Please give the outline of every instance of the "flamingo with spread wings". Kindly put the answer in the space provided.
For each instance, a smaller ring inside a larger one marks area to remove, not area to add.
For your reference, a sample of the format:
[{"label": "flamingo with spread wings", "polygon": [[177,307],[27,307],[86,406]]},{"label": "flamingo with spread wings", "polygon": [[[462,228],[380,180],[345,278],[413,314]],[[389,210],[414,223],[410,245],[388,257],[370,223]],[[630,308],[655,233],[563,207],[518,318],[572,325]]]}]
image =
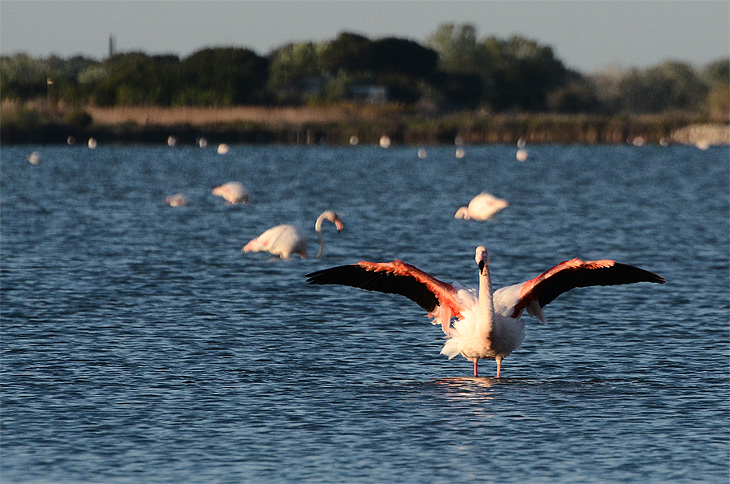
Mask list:
[{"label": "flamingo with spread wings", "polygon": [[481,246],[476,249],[475,259],[479,269],[479,292],[456,287],[441,281],[413,266],[398,260],[387,263],[362,262],[322,270],[307,275],[309,284],[337,284],[358,287],[367,290],[404,295],[434,316],[433,324],[440,324],[448,339],[440,352],[450,359],[459,354],[473,362],[474,376],[478,376],[477,366],[480,359],[495,358],[497,365],[497,378],[501,377],[501,361],[520,345],[524,337],[524,323],[520,317],[523,311],[545,323],[542,308],[561,294],[577,287],[627,284],[641,282],[664,283],[663,277],[643,269],[609,260],[584,261],[577,259],[562,262],[531,280],[493,291],[489,266],[489,254],[485,247]]}]

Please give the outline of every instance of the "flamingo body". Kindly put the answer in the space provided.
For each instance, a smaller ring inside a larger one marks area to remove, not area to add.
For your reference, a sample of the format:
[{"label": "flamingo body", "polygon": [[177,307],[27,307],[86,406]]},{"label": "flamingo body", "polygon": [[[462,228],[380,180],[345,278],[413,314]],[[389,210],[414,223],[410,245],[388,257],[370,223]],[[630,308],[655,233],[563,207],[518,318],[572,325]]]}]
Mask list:
[{"label": "flamingo body", "polygon": [[491,218],[510,204],[507,201],[496,197],[486,192],[482,192],[471,200],[468,206],[460,207],[455,214],[455,218],[459,219],[476,220],[480,221],[487,220]]},{"label": "flamingo body", "polygon": [[519,347],[524,337],[524,323],[521,317],[523,311],[545,322],[542,308],[561,294],[577,287],[625,284],[640,282],[665,283],[664,278],[643,269],[609,260],[585,261],[574,259],[559,264],[530,280],[493,291],[487,249],[479,246],[475,258],[479,268],[479,290],[465,289],[441,281],[411,265],[397,260],[385,264],[365,261],[318,271],[307,275],[309,284],[342,284],[373,291],[399,294],[407,297],[429,312],[434,324],[440,324],[447,338],[441,353],[451,358],[460,354],[474,363],[474,376],[477,376],[477,364],[480,359],[495,359],[497,363],[497,377],[500,377],[501,361]]},{"label": "flamingo body", "polygon": [[284,224],[270,228],[257,237],[246,244],[243,249],[244,252],[269,252],[282,258],[288,258],[293,254],[299,254],[302,258],[307,258],[307,246],[308,238],[305,232],[300,228],[293,225]]},{"label": "flamingo body", "polygon": [[165,203],[173,207],[185,206],[187,203],[187,198],[181,193],[176,193],[165,198]]},{"label": "flamingo body", "polygon": [[212,194],[223,198],[230,204],[236,204],[240,203],[247,204],[249,200],[249,195],[242,183],[238,182],[228,182],[216,187],[211,192]]},{"label": "flamingo body", "polygon": [[27,157],[26,157],[30,164],[34,165],[38,165],[41,161],[41,156],[38,152],[34,151],[27,155]]},{"label": "flamingo body", "polygon": [[[303,258],[307,258],[307,253],[308,237],[305,231],[299,227],[294,225],[285,224],[283,225],[278,225],[267,230],[257,237],[249,241],[242,249],[243,252],[269,252],[284,259],[288,258],[293,254],[298,254]],[[324,249],[324,244],[322,236],[322,224],[324,220],[328,220],[334,223],[339,233],[345,226],[337,213],[329,210],[320,214],[315,224],[315,229],[318,236],[320,247],[317,257],[321,257]]]}]

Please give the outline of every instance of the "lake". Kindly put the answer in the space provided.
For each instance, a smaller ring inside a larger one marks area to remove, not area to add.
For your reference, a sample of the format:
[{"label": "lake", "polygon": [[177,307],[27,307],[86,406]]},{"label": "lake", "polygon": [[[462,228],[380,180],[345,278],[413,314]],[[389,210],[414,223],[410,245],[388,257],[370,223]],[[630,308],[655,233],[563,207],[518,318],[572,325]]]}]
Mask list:
[{"label": "lake", "polygon": [[[452,147],[405,147],[235,146],[224,156],[213,148],[150,146],[3,146],[0,184],[2,321],[0,479],[4,483],[282,483],[448,483],[459,482],[510,483],[697,482],[726,484],[730,478],[730,205],[730,153],[728,148],[528,145],[529,159],[518,163],[513,146],[467,146],[460,160]],[[664,275],[668,283],[574,289],[545,306],[547,325],[527,316],[524,344],[504,360],[500,380],[493,361],[481,361],[479,378],[473,378],[471,363],[459,356],[450,361],[440,354],[442,333],[416,304],[401,296],[368,292],[349,287],[307,285],[305,273],[362,260],[408,262],[444,281],[476,286],[475,246],[488,246],[495,288],[528,280],[563,260],[610,258]],[[310,255],[318,252],[313,222],[324,209],[336,209],[346,226],[338,235],[331,224],[324,225],[324,257],[282,260],[263,253],[241,253],[244,243],[274,225],[294,222],[310,234]],[[454,212],[483,190],[505,199],[511,205],[487,222],[455,220]],[[210,189],[230,180],[242,181],[251,194],[249,205],[228,205]],[[177,191],[186,194],[188,205],[171,208],[163,200]],[[40,153],[41,163],[32,166],[25,158],[32,150]]]}]

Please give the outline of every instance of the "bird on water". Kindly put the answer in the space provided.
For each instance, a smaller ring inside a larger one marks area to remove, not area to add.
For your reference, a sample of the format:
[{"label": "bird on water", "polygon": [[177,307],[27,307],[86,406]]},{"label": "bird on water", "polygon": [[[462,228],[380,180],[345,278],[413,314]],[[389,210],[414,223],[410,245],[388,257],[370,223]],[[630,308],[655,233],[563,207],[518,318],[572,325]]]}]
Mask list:
[{"label": "bird on water", "polygon": [[463,206],[459,208],[455,214],[455,218],[460,219],[484,221],[490,219],[510,204],[507,201],[485,192],[476,196],[469,202],[468,206]]},{"label": "bird on water", "polygon": [[546,322],[542,308],[561,294],[577,287],[629,284],[638,282],[665,283],[663,277],[640,268],[610,260],[585,261],[574,259],[562,262],[530,280],[493,291],[489,263],[489,253],[485,247],[478,246],[475,255],[479,276],[478,292],[443,282],[413,266],[398,260],[382,263],[364,261],[317,271],[306,275],[310,284],[335,284],[351,286],[378,292],[400,294],[414,301],[434,318],[433,324],[440,324],[447,340],[440,353],[452,358],[460,354],[473,363],[474,377],[478,376],[477,366],[480,359],[495,359],[497,364],[496,377],[500,378],[502,360],[520,345],[524,337],[524,323],[521,317],[523,311],[541,321]]},{"label": "bird on water", "polygon": [[238,203],[247,204],[249,201],[249,195],[243,184],[235,181],[231,181],[223,184],[212,189],[211,193],[216,196],[219,196],[223,198],[230,204],[240,204]]},{"label": "bird on water", "polygon": [[[242,252],[268,252],[272,254],[277,255],[284,259],[288,258],[293,254],[298,254],[303,258],[307,258],[307,252],[308,238],[304,230],[295,225],[283,224],[270,228],[257,237],[251,240],[243,247]],[[338,214],[331,210],[325,210],[317,219],[315,223],[315,230],[317,234],[319,243],[319,250],[316,257],[320,258],[324,251],[324,242],[322,234],[322,225],[325,220],[331,221],[336,226],[338,233],[344,228],[344,224]]]}]

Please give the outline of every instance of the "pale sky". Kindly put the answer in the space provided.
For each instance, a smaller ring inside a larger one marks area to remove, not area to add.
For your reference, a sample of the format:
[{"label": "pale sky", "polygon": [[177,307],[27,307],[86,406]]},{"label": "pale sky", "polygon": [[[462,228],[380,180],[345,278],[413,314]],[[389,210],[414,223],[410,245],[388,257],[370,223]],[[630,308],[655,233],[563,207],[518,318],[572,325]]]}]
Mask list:
[{"label": "pale sky", "polygon": [[343,31],[359,33],[373,39],[386,36],[407,38],[422,43],[444,22],[475,25],[479,37],[493,36],[504,38],[518,34],[552,47],[557,57],[569,67],[584,73],[596,72],[609,67],[649,67],[667,60],[677,60],[701,67],[714,60],[730,56],[730,1],[688,0],[616,0],[610,1],[588,0],[505,0],[357,1],[267,0],[263,1],[219,0],[95,0],[77,1],[0,0],[0,54],[7,55],[23,52],[35,57],[45,57],[54,54],[64,58],[80,55],[100,60],[107,56],[109,36],[114,36],[117,52],[141,51],[150,54],[175,54],[184,57],[204,47],[219,46],[247,47],[262,55],[289,42],[331,40]]}]

